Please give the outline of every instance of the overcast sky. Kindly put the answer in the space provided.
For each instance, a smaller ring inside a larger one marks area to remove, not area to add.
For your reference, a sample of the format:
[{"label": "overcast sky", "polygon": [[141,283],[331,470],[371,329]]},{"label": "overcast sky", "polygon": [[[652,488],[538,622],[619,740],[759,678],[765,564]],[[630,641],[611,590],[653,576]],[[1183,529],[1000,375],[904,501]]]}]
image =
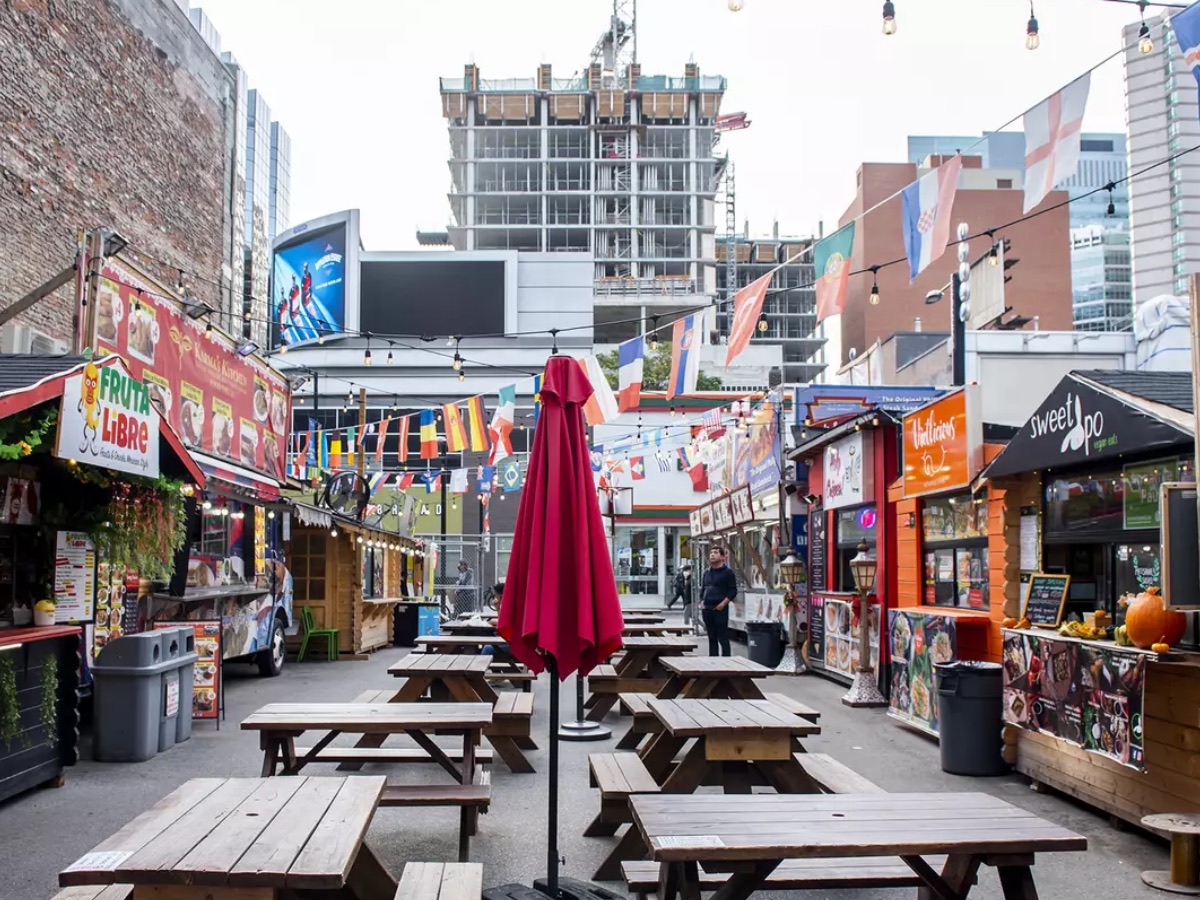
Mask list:
[{"label": "overcast sky", "polygon": [[[1036,0],[1043,46],[1033,53],[1023,47],[1029,4],[1020,0],[896,0],[898,33],[884,38],[878,0],[746,0],[744,11],[731,13],[725,0],[640,0],[637,50],[644,74],[680,75],[692,56],[703,72],[729,78],[723,112],[746,111],[754,125],[723,140],[737,164],[738,220],[749,220],[752,234],[768,234],[775,219],[785,234],[813,234],[820,219],[832,225],[854,196],[856,167],[863,161],[904,161],[908,134],[973,134],[997,128],[1119,48],[1122,25],[1137,18],[1137,7],[1098,0]],[[446,122],[441,114],[438,76],[461,76],[464,63],[476,61],[484,78],[533,77],[540,62],[550,62],[557,78],[581,71],[611,12],[608,0],[195,0],[208,14],[222,36],[222,48],[234,54],[292,137],[292,223],[346,208],[361,208],[363,240],[368,250],[412,249],[417,228],[442,228],[449,220]],[[1094,74],[1085,127],[1087,131],[1125,130],[1120,57]]]}]

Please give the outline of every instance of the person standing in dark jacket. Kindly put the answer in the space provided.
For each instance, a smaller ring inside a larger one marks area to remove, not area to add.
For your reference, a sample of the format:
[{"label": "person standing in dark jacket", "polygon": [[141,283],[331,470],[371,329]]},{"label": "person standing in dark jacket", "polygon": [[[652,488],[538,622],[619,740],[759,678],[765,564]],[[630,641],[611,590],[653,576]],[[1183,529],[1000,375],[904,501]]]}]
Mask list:
[{"label": "person standing in dark jacket", "polygon": [[703,575],[700,586],[700,599],[705,629],[708,635],[710,656],[731,656],[729,632],[729,605],[737,595],[737,583],[733,570],[725,564],[725,555],[719,547],[713,547],[709,554],[709,568]]}]

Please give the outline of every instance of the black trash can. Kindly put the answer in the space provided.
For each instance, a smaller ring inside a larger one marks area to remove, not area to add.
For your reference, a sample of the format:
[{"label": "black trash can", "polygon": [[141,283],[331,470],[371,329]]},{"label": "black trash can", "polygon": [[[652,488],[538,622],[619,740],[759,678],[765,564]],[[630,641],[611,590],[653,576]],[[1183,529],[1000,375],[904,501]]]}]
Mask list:
[{"label": "black trash can", "polygon": [[769,621],[746,621],[745,626],[747,635],[748,653],[750,660],[770,668],[776,668],[782,660],[784,647],[781,631],[778,623]]},{"label": "black trash can", "polygon": [[1010,768],[1002,759],[1002,666],[993,662],[960,661],[935,665],[940,725],[940,750],[942,770],[953,775],[990,776],[1006,774]]},{"label": "black trash can", "polygon": [[394,630],[393,645],[399,647],[413,647],[419,632],[419,621],[420,605],[415,603],[401,602],[396,605],[394,613]]}]

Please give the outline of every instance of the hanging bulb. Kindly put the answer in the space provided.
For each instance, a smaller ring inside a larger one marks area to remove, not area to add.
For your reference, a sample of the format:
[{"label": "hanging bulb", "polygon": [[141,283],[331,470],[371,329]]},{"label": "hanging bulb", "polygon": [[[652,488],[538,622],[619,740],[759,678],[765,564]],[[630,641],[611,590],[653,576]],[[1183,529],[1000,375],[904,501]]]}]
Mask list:
[{"label": "hanging bulb", "polygon": [[877,306],[880,302],[880,296],[878,282],[873,282],[869,299],[870,304]]},{"label": "hanging bulb", "polygon": [[657,332],[659,317],[657,316],[651,316],[651,323],[652,325],[650,343],[649,345],[651,352],[655,352],[659,349],[658,330]]},{"label": "hanging bulb", "polygon": [[134,300],[133,307],[134,312],[139,311],[141,307],[140,300],[142,295],[142,291],[140,289],[137,291],[137,295]]},{"label": "hanging bulb", "polygon": [[363,363],[365,367],[370,367],[372,364],[372,354],[369,346],[364,353]]},{"label": "hanging bulb", "polygon": [[769,325],[766,313],[760,315],[760,318],[757,327],[760,334],[764,334],[767,332]]},{"label": "hanging bulb", "polygon": [[1153,52],[1154,46],[1149,27],[1143,19],[1139,32],[1139,51],[1143,54],[1148,54]]},{"label": "hanging bulb", "polygon": [[452,367],[454,371],[460,371],[462,368],[463,360],[457,350],[456,350],[453,358]]},{"label": "hanging bulb", "polygon": [[993,244],[989,253],[989,265],[996,268],[999,264],[999,242],[993,243]]},{"label": "hanging bulb", "polygon": [[248,323],[252,321],[252,314],[251,310],[247,309],[244,314],[244,321]]},{"label": "hanging bulb", "polygon": [[386,365],[393,365],[394,361],[393,354],[391,350],[389,350],[386,360]]},{"label": "hanging bulb", "polygon": [[1028,50],[1034,50],[1038,49],[1040,45],[1039,25],[1031,3],[1031,14],[1027,24],[1027,28],[1025,45]]},{"label": "hanging bulb", "polygon": [[184,272],[181,268],[178,271],[178,278],[176,287],[177,293],[184,294]]},{"label": "hanging bulb", "polygon": [[317,340],[318,344],[323,345],[325,341],[325,335],[323,330],[319,330]]},{"label": "hanging bulb", "polygon": [[205,332],[206,336],[211,336],[213,329],[212,322],[206,322]]},{"label": "hanging bulb", "polygon": [[669,412],[670,418],[674,418],[676,414],[675,406],[671,406]]},{"label": "hanging bulb", "polygon": [[280,343],[279,353],[284,356],[288,351],[288,345],[286,339],[281,339],[281,345]]},{"label": "hanging bulb", "polygon": [[736,13],[742,10],[745,5],[745,0],[728,0],[727,5],[729,10]]},{"label": "hanging bulb", "polygon": [[897,25],[895,19],[895,6],[893,0],[887,0],[883,5],[883,22],[882,29],[884,35],[894,35],[897,29]]},{"label": "hanging bulb", "polygon": [[394,412],[398,411],[398,396],[394,395],[392,407],[392,411]]},{"label": "hanging bulb", "polygon": [[465,382],[466,376],[465,371],[459,370],[457,378],[460,383]]}]

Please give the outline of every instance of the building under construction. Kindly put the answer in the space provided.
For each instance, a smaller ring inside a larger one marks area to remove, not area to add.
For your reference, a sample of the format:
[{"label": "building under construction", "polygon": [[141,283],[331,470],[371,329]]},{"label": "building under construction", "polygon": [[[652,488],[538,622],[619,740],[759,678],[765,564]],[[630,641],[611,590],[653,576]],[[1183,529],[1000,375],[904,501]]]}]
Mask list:
[{"label": "building under construction", "polygon": [[458,250],[576,251],[590,253],[595,261],[596,343],[611,343],[633,337],[642,329],[634,319],[661,316],[665,324],[673,311],[710,302],[717,296],[715,203],[725,161],[716,155],[719,111],[726,83],[723,77],[701,74],[698,65],[688,62],[680,76],[643,75],[636,60],[636,2],[615,0],[611,22],[582,73],[561,79],[544,63],[532,78],[485,79],[475,64],[466,65],[462,77],[441,78],[441,97],[451,136],[451,243]]}]

